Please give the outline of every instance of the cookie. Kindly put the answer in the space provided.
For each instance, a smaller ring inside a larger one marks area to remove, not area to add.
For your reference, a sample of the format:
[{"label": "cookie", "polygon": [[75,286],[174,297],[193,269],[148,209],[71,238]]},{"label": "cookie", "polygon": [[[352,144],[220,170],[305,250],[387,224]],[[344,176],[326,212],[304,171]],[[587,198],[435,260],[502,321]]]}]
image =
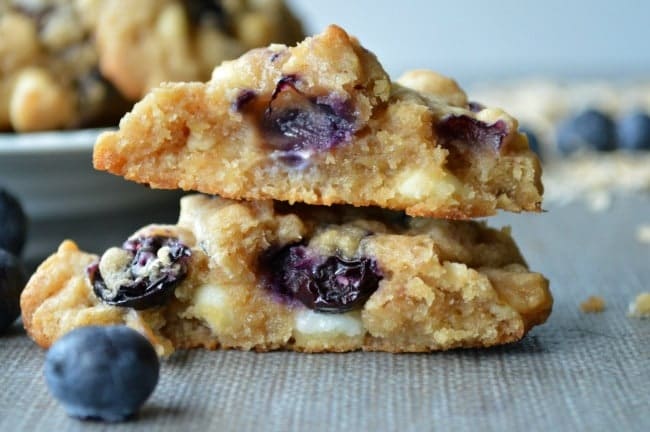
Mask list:
[{"label": "cookie", "polygon": [[72,328],[88,325],[127,324],[147,336],[161,355],[183,348],[232,348],[263,351],[279,349],[313,352],[363,350],[399,352],[422,352],[463,347],[486,347],[520,340],[533,326],[544,323],[553,306],[547,280],[540,274],[529,271],[507,229],[494,230],[479,222],[412,218],[400,213],[371,208],[292,206],[270,201],[244,202],[200,195],[182,197],[178,225],[150,225],[136,232],[121,247],[111,248],[100,257],[79,250],[73,242],[67,241],[35,271],[21,297],[23,323],[31,337],[45,348]]},{"label": "cookie", "polygon": [[29,131],[114,124],[130,105],[101,74],[98,67],[98,54],[93,41],[93,26],[85,21],[80,1],[44,0],[36,1],[18,0],[9,2],[4,0],[0,2],[0,104],[0,130]]},{"label": "cookie", "polygon": [[138,0],[137,5],[130,0],[1,0],[0,6],[0,130],[28,131],[112,125],[150,88],[164,81],[183,80],[207,80],[213,67],[225,59],[235,57],[250,48],[276,42],[292,43],[303,38],[301,25],[281,0],[265,0],[253,2],[242,0]]},{"label": "cookie", "polygon": [[120,91],[132,100],[138,100],[148,90],[164,81],[188,81],[207,80],[213,68],[224,60],[234,58],[249,49],[274,43],[294,43],[304,38],[301,25],[282,0],[235,1],[205,0],[139,0],[136,8],[131,0],[106,0],[102,2],[87,2],[88,13],[96,17],[96,37],[102,71]]},{"label": "cookie", "polygon": [[97,141],[93,155],[95,167],[156,188],[192,190],[237,199],[261,200],[268,199],[324,205],[347,204],[404,210],[410,215],[463,219],[494,214],[499,209],[514,211],[540,211],[542,197],[541,170],[537,157],[529,150],[526,137],[518,132],[517,121],[503,111],[468,103],[465,95],[454,82],[435,73],[422,71],[403,77],[403,84],[392,82],[373,54],[339,27],[333,26],[292,48],[280,44],[253,50],[234,61],[225,62],[215,69],[208,83],[170,83],[153,90],[122,119],[119,131],[104,133]]}]

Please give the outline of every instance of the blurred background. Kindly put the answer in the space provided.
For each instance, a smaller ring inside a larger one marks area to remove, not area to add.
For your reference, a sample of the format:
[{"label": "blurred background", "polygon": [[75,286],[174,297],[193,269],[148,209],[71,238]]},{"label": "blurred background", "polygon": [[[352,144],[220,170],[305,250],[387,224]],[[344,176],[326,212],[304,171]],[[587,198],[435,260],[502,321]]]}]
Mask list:
[{"label": "blurred background", "polygon": [[419,0],[397,1],[386,0],[364,1],[336,0],[287,0],[301,16],[309,33],[318,32],[331,23],[339,24],[374,52],[393,77],[413,68],[432,68],[444,74],[454,76],[464,85],[476,81],[512,78],[531,75],[578,79],[583,78],[647,78],[650,74],[650,2],[642,0],[607,1],[603,0],[557,0],[535,1],[497,0],[488,2],[480,0],[437,1]]}]

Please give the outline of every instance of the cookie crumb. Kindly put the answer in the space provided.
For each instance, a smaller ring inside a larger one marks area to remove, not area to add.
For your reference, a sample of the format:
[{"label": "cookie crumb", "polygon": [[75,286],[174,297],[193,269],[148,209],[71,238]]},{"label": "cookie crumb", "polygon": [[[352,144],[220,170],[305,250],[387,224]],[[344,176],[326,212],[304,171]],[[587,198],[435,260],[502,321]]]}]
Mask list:
[{"label": "cookie crumb", "polygon": [[599,313],[604,311],[605,307],[605,302],[603,298],[599,296],[589,296],[585,301],[580,304],[580,309],[585,313]]},{"label": "cookie crumb", "polygon": [[650,318],[650,292],[645,292],[638,295],[634,301],[630,303],[628,311],[628,316],[638,318]]},{"label": "cookie crumb", "polygon": [[639,242],[644,243],[650,244],[650,223],[645,223],[647,224],[642,224],[637,227],[636,237]]}]

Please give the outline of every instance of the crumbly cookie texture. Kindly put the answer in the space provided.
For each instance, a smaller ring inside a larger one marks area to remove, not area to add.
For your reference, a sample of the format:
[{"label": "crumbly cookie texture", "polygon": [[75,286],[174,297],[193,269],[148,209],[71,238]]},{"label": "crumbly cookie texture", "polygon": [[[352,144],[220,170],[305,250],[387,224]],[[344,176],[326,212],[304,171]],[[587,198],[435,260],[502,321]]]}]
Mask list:
[{"label": "crumbly cookie texture", "polygon": [[[292,206],[270,201],[243,202],[192,194],[182,199],[178,225],[152,225],[139,230],[120,248],[111,248],[101,257],[80,251],[73,242],[67,241],[35,271],[21,297],[23,321],[30,336],[45,348],[69,330],[84,325],[127,324],[147,336],[162,356],[180,348],[233,348],[262,351],[284,349],[308,352],[366,350],[417,352],[466,347],[486,347],[520,340],[533,326],[543,323],[551,311],[552,299],[545,277],[529,271],[507,229],[497,231],[477,222],[413,218],[379,209],[327,208]],[[170,298],[160,302],[166,287],[172,287]]]},{"label": "crumbly cookie texture", "polygon": [[98,54],[94,44],[92,24],[86,21],[81,6],[84,1],[68,0],[0,0],[0,130],[14,129],[19,132],[107,124],[115,122],[130,106],[100,73],[98,67]]},{"label": "crumbly cookie texture", "polygon": [[12,129],[18,132],[116,124],[120,117],[150,88],[164,81],[179,80],[207,80],[213,67],[226,58],[233,58],[250,48],[276,42],[295,42],[303,38],[302,27],[281,0],[260,0],[253,2],[242,0],[137,0],[137,8],[131,0],[0,0],[0,129]]},{"label": "crumbly cookie texture", "polygon": [[494,214],[498,208],[513,211],[539,211],[542,197],[541,168],[524,135],[518,132],[517,121],[501,110],[472,105],[455,82],[430,71],[415,71],[392,83],[374,56],[339,27],[333,26],[292,48],[280,45],[253,50],[234,61],[225,62],[215,69],[208,83],[177,83],[164,85],[150,92],[121,122],[119,131],[102,134],[95,145],[93,166],[155,188],[182,188],[239,199],[267,199],[328,205],[339,203],[404,210],[411,215],[464,219]]}]

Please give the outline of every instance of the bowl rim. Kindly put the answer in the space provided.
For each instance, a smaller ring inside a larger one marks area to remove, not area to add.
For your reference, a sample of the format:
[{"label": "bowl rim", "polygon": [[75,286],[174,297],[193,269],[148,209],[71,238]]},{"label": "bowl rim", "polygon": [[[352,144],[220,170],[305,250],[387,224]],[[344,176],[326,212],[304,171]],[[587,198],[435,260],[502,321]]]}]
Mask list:
[{"label": "bowl rim", "polygon": [[102,132],[116,130],[113,128],[94,128],[92,129],[82,129],[70,131],[54,131],[19,133],[0,133],[0,156],[24,155],[45,154],[51,154],[87,152],[92,151],[96,139]]}]

